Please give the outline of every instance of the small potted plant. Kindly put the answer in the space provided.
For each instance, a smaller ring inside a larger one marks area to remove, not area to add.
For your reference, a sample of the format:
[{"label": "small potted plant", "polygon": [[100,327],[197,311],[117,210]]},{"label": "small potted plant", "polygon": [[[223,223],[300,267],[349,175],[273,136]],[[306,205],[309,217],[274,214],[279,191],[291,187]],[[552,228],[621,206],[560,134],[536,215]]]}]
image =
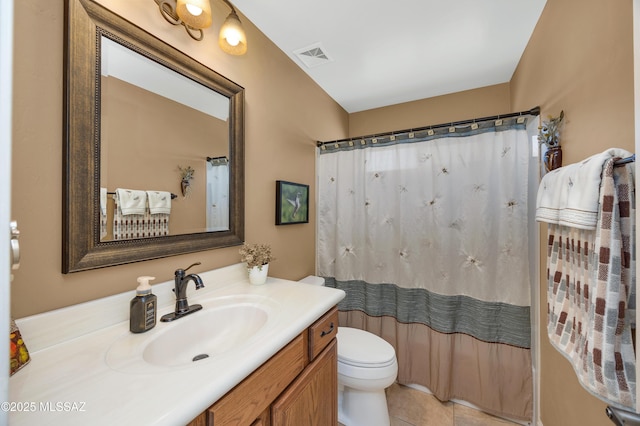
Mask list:
[{"label": "small potted plant", "polygon": [[249,244],[245,243],[239,251],[241,257],[241,261],[246,263],[249,274],[249,279],[252,284],[264,284],[267,278],[269,263],[275,260],[271,252],[271,247],[266,244]]},{"label": "small potted plant", "polygon": [[564,116],[564,112],[562,110],[558,117],[549,116],[549,121],[543,121],[541,126],[539,128],[538,140],[540,144],[544,144],[547,148],[544,157],[544,164],[547,172],[561,167],[562,163],[562,151],[560,145],[560,128],[562,125]]}]

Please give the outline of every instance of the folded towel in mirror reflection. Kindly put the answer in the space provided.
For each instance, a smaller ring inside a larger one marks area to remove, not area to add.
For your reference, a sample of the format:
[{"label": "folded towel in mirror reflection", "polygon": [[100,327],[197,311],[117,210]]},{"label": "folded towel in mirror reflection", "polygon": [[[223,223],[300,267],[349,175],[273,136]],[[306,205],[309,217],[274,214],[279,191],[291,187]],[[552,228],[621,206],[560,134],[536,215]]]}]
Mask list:
[{"label": "folded towel in mirror reflection", "polygon": [[101,187],[100,190],[100,207],[102,217],[107,215],[107,188]]},{"label": "folded towel in mirror reflection", "polygon": [[151,214],[170,214],[171,210],[171,193],[164,191],[146,191],[148,199],[149,210]]},{"label": "folded towel in mirror reflection", "polygon": [[102,239],[106,236],[108,232],[107,225],[107,188],[101,187],[100,190],[100,238]]},{"label": "folded towel in mirror reflection", "polygon": [[123,215],[141,214],[140,215],[145,214],[147,198],[146,192],[141,190],[134,190],[117,188],[115,192],[115,200]]}]

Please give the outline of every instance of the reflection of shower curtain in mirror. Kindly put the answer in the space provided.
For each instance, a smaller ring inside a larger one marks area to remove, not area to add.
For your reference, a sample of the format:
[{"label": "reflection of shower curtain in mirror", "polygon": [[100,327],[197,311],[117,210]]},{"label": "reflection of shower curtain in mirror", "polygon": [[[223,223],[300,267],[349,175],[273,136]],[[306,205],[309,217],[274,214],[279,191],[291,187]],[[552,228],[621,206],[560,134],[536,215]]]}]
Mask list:
[{"label": "reflection of shower curtain in mirror", "polygon": [[399,364],[398,383],[426,386],[441,400],[463,399],[490,413],[529,421],[532,416],[532,382],[530,309],[531,297],[529,254],[529,182],[530,144],[524,124],[516,124],[515,119],[501,126],[462,134],[434,136],[416,142],[405,139],[400,143],[364,148],[360,146],[322,150],[319,158],[318,247],[318,273],[327,279],[327,284],[346,290],[347,296],[340,304],[340,325],[365,329],[381,336],[395,346]]},{"label": "reflection of shower curtain in mirror", "polygon": [[206,164],[207,169],[206,173],[207,177],[206,204],[207,205],[206,214],[206,225],[208,231],[220,231],[229,229],[229,164],[220,164],[212,165],[209,161]]}]

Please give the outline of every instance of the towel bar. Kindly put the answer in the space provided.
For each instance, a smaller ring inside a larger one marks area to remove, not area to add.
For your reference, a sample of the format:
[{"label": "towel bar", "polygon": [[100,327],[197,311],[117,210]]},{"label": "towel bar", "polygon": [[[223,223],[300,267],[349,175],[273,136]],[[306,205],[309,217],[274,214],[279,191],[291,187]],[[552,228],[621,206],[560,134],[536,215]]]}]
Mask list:
[{"label": "towel bar", "polygon": [[640,414],[608,406],[606,409],[606,413],[610,420],[617,426],[640,426]]},{"label": "towel bar", "polygon": [[633,162],[635,162],[635,154],[632,154],[631,156],[617,160],[614,164],[614,167],[624,165]]},{"label": "towel bar", "polygon": [[[176,194],[172,193],[171,194],[171,199],[176,199],[178,196]],[[115,192],[107,192],[108,195],[115,195]]]}]

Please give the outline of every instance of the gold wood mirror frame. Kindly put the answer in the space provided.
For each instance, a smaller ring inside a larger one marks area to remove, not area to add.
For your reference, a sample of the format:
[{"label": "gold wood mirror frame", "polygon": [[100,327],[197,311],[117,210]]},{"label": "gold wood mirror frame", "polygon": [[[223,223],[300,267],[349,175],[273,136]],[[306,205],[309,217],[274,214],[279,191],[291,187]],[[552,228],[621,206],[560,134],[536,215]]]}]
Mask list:
[{"label": "gold wood mirror frame", "polygon": [[[244,88],[229,80],[98,4],[88,0],[65,0],[65,46],[63,212],[63,252],[62,273],[69,273],[242,244],[244,240]],[[229,164],[232,171],[229,177],[229,229],[224,231],[206,232],[129,240],[100,242],[100,69],[100,42],[102,35],[114,39],[141,54],[229,98]]]}]

